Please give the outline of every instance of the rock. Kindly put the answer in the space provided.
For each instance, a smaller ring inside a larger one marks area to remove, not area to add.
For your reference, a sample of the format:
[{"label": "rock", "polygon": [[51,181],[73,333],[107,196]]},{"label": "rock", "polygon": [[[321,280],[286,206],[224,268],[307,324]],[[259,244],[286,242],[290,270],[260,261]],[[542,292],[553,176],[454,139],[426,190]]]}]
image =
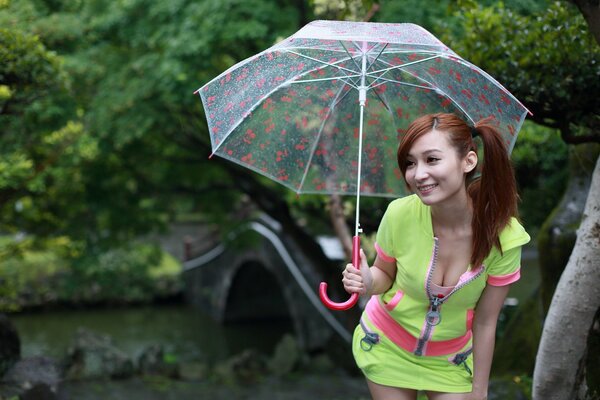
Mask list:
[{"label": "rock", "polygon": [[[36,398],[44,399],[53,397],[43,397],[40,393],[55,393],[61,380],[62,371],[57,361],[48,357],[38,356],[23,358],[17,362],[7,371],[2,380],[5,387],[10,388],[12,393],[23,395],[28,392],[31,392],[28,398],[32,399]],[[40,397],[30,397],[37,393]]]},{"label": "rock", "polygon": [[299,346],[294,336],[287,334],[277,343],[274,354],[268,363],[269,370],[276,376],[283,376],[292,372],[300,363],[302,354]]},{"label": "rock", "polygon": [[132,376],[134,372],[133,362],[128,355],[116,347],[109,336],[96,333],[80,328],[76,333],[73,344],[68,351],[65,363],[66,379],[73,379],[121,378],[127,378]]},{"label": "rock", "polygon": [[58,400],[58,398],[54,391],[51,388],[51,387],[43,383],[39,383],[35,385],[30,389],[25,391],[19,397],[20,400]]},{"label": "rock", "polygon": [[138,359],[138,371],[144,375],[165,375],[173,378],[178,376],[178,365],[175,363],[170,363],[165,360],[164,349],[162,345],[153,344],[145,348]]},{"label": "rock", "polygon": [[318,354],[318,355],[311,357],[308,367],[308,371],[309,370],[313,372],[318,373],[328,374],[335,370],[337,367],[331,359],[327,354]]},{"label": "rock", "polygon": [[249,349],[217,365],[214,372],[217,380],[229,384],[250,384],[259,382],[265,375],[267,371],[267,364],[263,355],[252,349]]},{"label": "rock", "polygon": [[19,360],[21,353],[20,339],[15,327],[5,314],[0,314],[0,377],[14,365]]},{"label": "rock", "polygon": [[209,368],[207,364],[196,362],[187,362],[180,365],[179,370],[179,375],[180,379],[188,381],[202,381],[207,379],[209,372]]}]

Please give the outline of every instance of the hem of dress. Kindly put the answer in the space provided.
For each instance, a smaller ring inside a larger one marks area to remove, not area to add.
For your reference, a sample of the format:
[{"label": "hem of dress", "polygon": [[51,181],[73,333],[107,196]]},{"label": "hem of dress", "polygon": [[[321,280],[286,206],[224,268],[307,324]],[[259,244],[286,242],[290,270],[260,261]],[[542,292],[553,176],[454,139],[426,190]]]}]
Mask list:
[{"label": "hem of dress", "polygon": [[384,379],[373,379],[373,377],[368,376],[363,369],[363,375],[369,380],[374,383],[381,385],[398,388],[415,390],[420,391],[433,391],[443,393],[472,393],[472,385],[451,387],[445,386],[422,386],[416,385],[412,382],[402,382],[397,380],[391,381]]}]

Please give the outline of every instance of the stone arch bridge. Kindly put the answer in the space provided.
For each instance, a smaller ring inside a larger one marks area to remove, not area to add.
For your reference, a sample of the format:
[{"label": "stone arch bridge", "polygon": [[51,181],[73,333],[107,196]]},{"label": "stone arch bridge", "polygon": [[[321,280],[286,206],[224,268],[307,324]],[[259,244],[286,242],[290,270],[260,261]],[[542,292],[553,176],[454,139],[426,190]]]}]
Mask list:
[{"label": "stone arch bridge", "polygon": [[323,306],[318,296],[318,285],[323,279],[308,259],[302,254],[294,240],[286,236],[276,221],[261,219],[245,223],[221,242],[210,245],[198,255],[184,262],[184,277],[186,298],[190,303],[203,309],[219,322],[238,321],[248,321],[272,318],[290,317],[299,344],[308,351],[322,348],[332,340],[341,340],[347,343],[351,341],[352,332],[357,322],[357,310],[342,312],[330,310]]}]

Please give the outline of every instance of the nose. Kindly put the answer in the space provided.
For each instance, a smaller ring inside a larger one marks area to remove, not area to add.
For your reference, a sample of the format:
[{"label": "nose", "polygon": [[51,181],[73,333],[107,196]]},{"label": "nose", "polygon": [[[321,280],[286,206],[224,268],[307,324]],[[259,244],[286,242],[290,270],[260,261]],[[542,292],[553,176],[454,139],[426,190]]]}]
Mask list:
[{"label": "nose", "polygon": [[426,180],[428,177],[428,171],[427,166],[421,163],[418,163],[415,167],[415,180],[418,182]]}]

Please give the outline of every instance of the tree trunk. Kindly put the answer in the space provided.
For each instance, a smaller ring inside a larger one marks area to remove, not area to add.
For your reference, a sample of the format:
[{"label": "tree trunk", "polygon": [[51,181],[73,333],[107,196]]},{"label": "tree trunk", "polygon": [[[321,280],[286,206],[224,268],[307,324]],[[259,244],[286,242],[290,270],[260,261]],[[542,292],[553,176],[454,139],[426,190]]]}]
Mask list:
[{"label": "tree trunk", "polygon": [[570,145],[568,166],[569,174],[569,180],[563,196],[559,204],[553,211],[541,228],[538,237],[537,245],[541,279],[541,294],[544,313],[548,311],[556,286],[572,252],[576,239],[576,231],[580,224],[589,189],[596,160],[600,154],[600,146],[594,144]]},{"label": "tree trunk", "polygon": [[568,263],[558,283],[545,323],[536,359],[533,382],[533,400],[555,400],[576,399],[579,392],[578,382],[582,382],[581,375],[586,373],[581,370],[584,366],[588,338],[595,314],[600,306],[600,233],[600,157],[596,164],[581,224],[578,230],[576,243]]},{"label": "tree trunk", "polygon": [[333,228],[342,245],[347,260],[351,260],[352,256],[352,234],[346,222],[343,209],[343,204],[340,196],[336,194],[332,194],[330,197],[330,216]]},{"label": "tree trunk", "polygon": [[590,31],[599,45],[600,45],[600,1],[596,0],[571,0],[579,9],[581,13],[584,17],[588,25]]}]

